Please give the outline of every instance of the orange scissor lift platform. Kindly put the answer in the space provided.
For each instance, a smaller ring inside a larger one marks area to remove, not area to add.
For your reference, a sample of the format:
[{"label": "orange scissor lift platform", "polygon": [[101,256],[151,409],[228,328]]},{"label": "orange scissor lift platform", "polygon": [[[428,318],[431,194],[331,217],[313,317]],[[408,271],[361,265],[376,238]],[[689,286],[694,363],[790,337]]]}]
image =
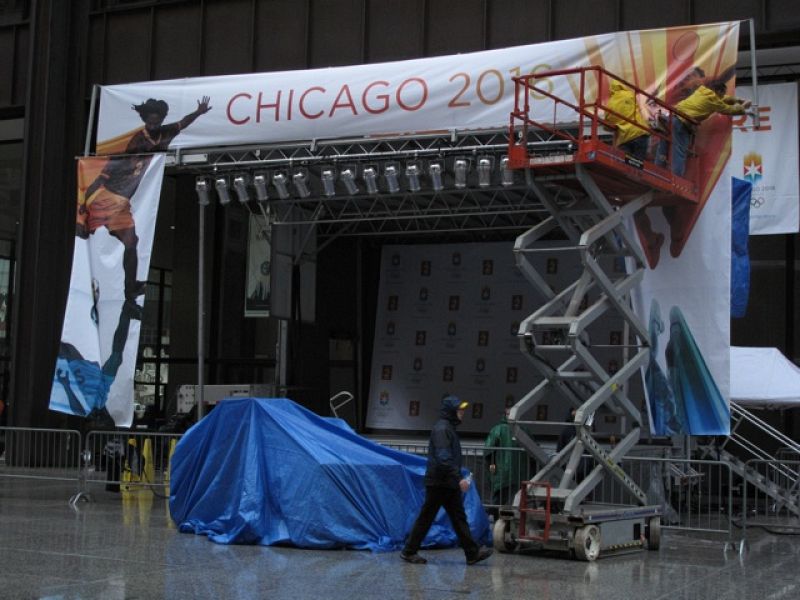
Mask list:
[{"label": "orange scissor lift platform", "polygon": [[[610,199],[625,200],[653,190],[651,205],[678,204],[695,204],[700,200],[697,176],[683,177],[672,173],[669,155],[663,167],[650,160],[638,161],[610,143],[616,129],[612,117],[638,128],[654,142],[672,143],[669,123],[681,113],[651,94],[599,67],[586,67],[544,72],[515,79],[515,107],[510,119],[509,167],[516,169],[532,169],[537,177],[564,175],[573,172],[576,164],[582,164]],[[660,115],[658,121],[666,126],[641,125],[618,113],[607,105],[611,80],[621,83],[633,92],[637,104],[648,107]],[[533,132],[540,137],[544,131],[551,141],[561,141],[566,144],[557,150],[548,149],[546,144],[541,152],[532,149],[528,142]],[[552,82],[559,79],[566,80],[578,99],[573,101],[555,95],[543,81]],[[687,116],[681,115],[684,120],[692,121]],[[540,107],[550,104],[546,111]]]},{"label": "orange scissor lift platform", "polygon": [[[628,224],[635,213],[653,205],[690,206],[699,202],[697,178],[673,175],[668,158],[664,166],[629,156],[613,145],[614,121],[640,126],[655,144],[672,142],[669,127],[662,129],[637,124],[606,105],[610,82],[616,81],[628,88],[639,102],[655,107],[669,124],[678,114],[655,97],[597,66],[540,73],[515,79],[515,107],[510,120],[509,167],[524,170],[528,186],[548,210],[549,216],[516,239],[514,251],[518,268],[544,299],[544,304],[520,323],[518,334],[520,349],[542,380],[510,409],[509,422],[519,443],[542,466],[530,482],[523,482],[516,504],[501,509],[493,531],[494,545],[500,552],[526,548],[562,551],[581,560],[593,560],[600,555],[660,546],[660,506],[648,506],[638,480],[623,471],[622,458],[639,440],[643,417],[629,395],[630,381],[650,359],[649,331],[632,309],[630,295],[645,275],[647,256]],[[553,425],[552,421],[525,420],[545,400],[555,397],[574,409],[575,437],[552,457],[528,434],[527,425]],[[536,254],[543,253],[578,252],[582,268],[577,280],[556,290]],[[595,438],[592,426],[597,411],[613,414],[630,426],[615,446],[608,447]],[[623,322],[625,339],[616,347],[613,361],[607,360],[608,345],[599,343],[597,331],[608,316]],[[602,496],[610,483],[617,491],[612,505]],[[577,100],[571,101],[558,96],[551,90],[570,90]]]}]

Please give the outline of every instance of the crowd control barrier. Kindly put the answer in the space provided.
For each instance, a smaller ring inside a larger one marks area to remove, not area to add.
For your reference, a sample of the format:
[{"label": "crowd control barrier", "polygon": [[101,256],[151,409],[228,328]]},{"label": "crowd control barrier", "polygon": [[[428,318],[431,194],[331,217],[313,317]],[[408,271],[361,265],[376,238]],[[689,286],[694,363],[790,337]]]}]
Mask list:
[{"label": "crowd control barrier", "polygon": [[0,427],[0,477],[45,480],[68,481],[79,481],[81,436],[79,431],[69,430],[11,427]]}]

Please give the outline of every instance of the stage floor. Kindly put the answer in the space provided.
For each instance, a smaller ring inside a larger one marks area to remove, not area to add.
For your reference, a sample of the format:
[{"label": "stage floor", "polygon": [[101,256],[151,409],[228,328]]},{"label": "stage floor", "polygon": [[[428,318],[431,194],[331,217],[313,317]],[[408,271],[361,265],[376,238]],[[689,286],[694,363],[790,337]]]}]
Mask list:
[{"label": "stage floor", "polygon": [[643,551],[586,563],[547,556],[496,554],[484,563],[466,567],[460,549],[424,551],[428,565],[411,565],[401,561],[397,552],[377,554],[366,551],[313,551],[282,547],[220,546],[200,536],[177,533],[168,516],[166,501],[147,494],[127,500],[98,488],[93,503],[80,503],[75,511],[67,503],[73,485],[0,478],[0,598],[92,598],[115,599],[152,598],[240,598],[300,599],[375,598],[536,598],[540,600],[571,598],[702,599],[797,597],[800,592],[795,566],[800,555],[800,536],[771,536],[759,530],[749,531],[750,551],[742,558],[734,551],[724,552],[722,540],[665,531],[660,552]]}]

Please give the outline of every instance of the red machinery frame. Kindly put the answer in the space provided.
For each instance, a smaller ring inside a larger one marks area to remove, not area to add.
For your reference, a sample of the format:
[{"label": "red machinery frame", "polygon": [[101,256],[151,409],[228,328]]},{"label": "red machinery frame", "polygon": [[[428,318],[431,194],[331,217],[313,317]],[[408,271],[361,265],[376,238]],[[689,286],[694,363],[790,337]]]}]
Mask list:
[{"label": "red machinery frame", "polygon": [[[610,80],[618,81],[633,91],[637,100],[641,99],[657,108],[668,124],[679,115],[683,120],[694,124],[693,120],[651,94],[598,66],[593,66],[540,72],[515,78],[515,107],[510,117],[509,166],[516,169],[530,168],[549,174],[571,170],[576,162],[586,165],[601,182],[601,187],[612,197],[621,200],[638,195],[649,189],[659,191],[653,205],[698,203],[700,192],[696,173],[686,178],[671,173],[669,152],[666,167],[657,166],[651,161],[639,161],[604,140],[616,128],[607,118],[610,114],[643,129],[656,140],[672,142],[671,126],[666,130],[638,124],[609,108],[606,104]],[[572,145],[569,152],[543,154],[529,153],[528,134],[531,129],[540,130]],[[556,95],[546,87],[557,88],[552,82],[559,77],[572,78],[571,85],[577,96],[577,104]],[[532,115],[531,102],[550,102],[552,106],[552,121],[537,120]],[[574,121],[556,120],[561,106],[573,111],[576,117]],[[694,149],[690,147],[687,167],[692,164]],[[547,86],[541,85],[545,79],[549,82]]]}]

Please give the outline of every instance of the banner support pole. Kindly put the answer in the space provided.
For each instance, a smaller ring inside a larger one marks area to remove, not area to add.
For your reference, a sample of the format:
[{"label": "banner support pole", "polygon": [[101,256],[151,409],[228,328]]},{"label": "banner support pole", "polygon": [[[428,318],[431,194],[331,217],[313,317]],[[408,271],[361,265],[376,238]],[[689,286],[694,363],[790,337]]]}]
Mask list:
[{"label": "banner support pole", "polygon": [[748,19],[749,25],[751,74],[752,92],[753,97],[752,102],[753,110],[752,115],[754,131],[759,128],[759,108],[758,85],[758,80],[756,60],[755,33],[755,29],[754,18]]},{"label": "banner support pole", "polygon": [[89,156],[89,154],[91,143],[91,139],[94,127],[94,123],[97,99],[97,96],[99,92],[100,86],[93,83],[90,105],[85,141],[83,157]]},{"label": "banner support pole", "polygon": [[198,216],[198,299],[197,322],[197,342],[198,346],[197,351],[197,390],[195,394],[195,399],[197,403],[197,419],[198,423],[203,417],[204,389],[204,274],[205,220],[205,210],[206,206],[200,201],[198,204],[199,211]]}]

